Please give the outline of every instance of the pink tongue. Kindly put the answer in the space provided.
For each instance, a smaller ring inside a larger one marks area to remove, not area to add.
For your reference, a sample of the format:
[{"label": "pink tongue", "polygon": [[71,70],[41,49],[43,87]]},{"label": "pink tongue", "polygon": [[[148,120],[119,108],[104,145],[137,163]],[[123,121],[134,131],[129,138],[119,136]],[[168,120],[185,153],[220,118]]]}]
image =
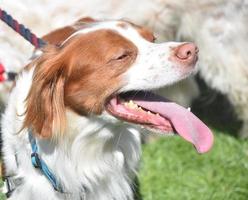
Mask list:
[{"label": "pink tongue", "polygon": [[192,143],[195,147],[199,153],[204,153],[210,150],[213,144],[213,135],[210,129],[198,118],[191,112],[186,109],[183,107],[172,102],[151,101],[134,100],[135,103],[148,110],[158,113],[166,118],[170,120],[178,134],[186,140]]}]

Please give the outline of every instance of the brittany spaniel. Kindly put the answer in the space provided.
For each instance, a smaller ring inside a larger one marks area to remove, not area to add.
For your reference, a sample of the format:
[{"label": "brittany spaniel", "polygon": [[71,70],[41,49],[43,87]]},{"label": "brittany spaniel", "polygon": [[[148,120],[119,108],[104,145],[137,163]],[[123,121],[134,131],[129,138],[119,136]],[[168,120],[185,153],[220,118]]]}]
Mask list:
[{"label": "brittany spaniel", "polygon": [[[84,18],[69,26],[54,31],[43,38],[49,43],[25,69],[21,72],[11,93],[7,107],[2,120],[3,142],[3,158],[7,175],[12,181],[10,200],[57,200],[61,199],[80,200],[133,200],[132,184],[138,167],[138,163],[141,155],[140,126],[153,132],[158,132],[165,135],[174,132],[194,145],[198,153],[205,153],[211,148],[213,141],[212,133],[204,123],[188,110],[153,93],[151,91],[174,83],[185,78],[194,72],[197,59],[198,48],[192,43],[183,43],[169,42],[156,44],[152,33],[143,27],[138,26],[126,21],[97,21],[90,18]],[[34,166],[34,157],[38,166]]]}]

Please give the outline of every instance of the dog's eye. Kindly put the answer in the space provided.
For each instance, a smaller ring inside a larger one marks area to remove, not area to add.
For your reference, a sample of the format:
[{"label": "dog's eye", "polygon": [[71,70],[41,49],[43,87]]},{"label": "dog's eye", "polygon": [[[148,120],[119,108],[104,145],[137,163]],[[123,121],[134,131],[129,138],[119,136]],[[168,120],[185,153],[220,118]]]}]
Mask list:
[{"label": "dog's eye", "polygon": [[125,53],[121,55],[116,58],[116,60],[121,60],[127,58],[129,55],[126,53]]},{"label": "dog's eye", "polygon": [[132,52],[130,51],[120,50],[122,51],[116,52],[116,54],[107,62],[117,62],[124,61],[128,60],[128,59],[132,54]]}]

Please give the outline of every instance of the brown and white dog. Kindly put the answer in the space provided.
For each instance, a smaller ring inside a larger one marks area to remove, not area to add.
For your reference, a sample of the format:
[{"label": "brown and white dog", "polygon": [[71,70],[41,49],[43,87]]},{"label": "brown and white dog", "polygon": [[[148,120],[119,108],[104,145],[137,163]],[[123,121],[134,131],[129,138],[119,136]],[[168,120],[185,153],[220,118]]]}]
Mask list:
[{"label": "brown and white dog", "polygon": [[[78,21],[73,25],[55,31],[43,38],[51,44],[44,48],[42,54],[28,65],[20,74],[12,91],[9,100],[2,122],[3,140],[3,158],[6,169],[6,174],[22,180],[9,199],[16,200],[48,200],[69,199],[78,200],[82,199],[93,200],[127,200],[133,199],[132,182],[136,172],[141,153],[140,134],[137,124],[164,134],[175,132],[194,145],[198,152],[203,153],[208,151],[212,147],[213,139],[211,131],[199,119],[186,109],[150,92],[151,90],[170,85],[188,76],[194,71],[194,67],[197,61],[197,47],[191,43],[180,43],[170,42],[157,44],[153,43],[154,37],[152,33],[144,28],[125,21],[97,21],[87,18]],[[33,167],[31,161],[31,146],[28,136],[28,129],[31,129],[37,143],[39,156],[44,160],[51,171],[60,183],[65,193],[57,192],[41,171]]]}]

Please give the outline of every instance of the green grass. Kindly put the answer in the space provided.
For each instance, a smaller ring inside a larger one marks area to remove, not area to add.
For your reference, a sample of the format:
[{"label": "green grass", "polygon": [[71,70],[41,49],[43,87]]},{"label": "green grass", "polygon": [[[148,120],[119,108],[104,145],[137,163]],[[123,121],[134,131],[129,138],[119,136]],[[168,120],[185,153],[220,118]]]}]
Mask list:
[{"label": "green grass", "polygon": [[188,143],[177,137],[170,137],[162,138],[149,144],[143,145],[143,160],[141,164],[141,170],[139,176],[141,188],[141,192],[144,200],[248,200],[248,141],[243,140],[215,131],[215,143],[213,148],[209,153],[202,155],[197,154],[194,148]]},{"label": "green grass", "polygon": [[[1,193],[0,194],[0,200],[6,200],[5,195]],[[2,188],[3,183],[4,182],[0,181],[0,185]]]},{"label": "green grass", "polygon": [[6,200],[5,196],[2,194],[0,194],[0,200]]}]

